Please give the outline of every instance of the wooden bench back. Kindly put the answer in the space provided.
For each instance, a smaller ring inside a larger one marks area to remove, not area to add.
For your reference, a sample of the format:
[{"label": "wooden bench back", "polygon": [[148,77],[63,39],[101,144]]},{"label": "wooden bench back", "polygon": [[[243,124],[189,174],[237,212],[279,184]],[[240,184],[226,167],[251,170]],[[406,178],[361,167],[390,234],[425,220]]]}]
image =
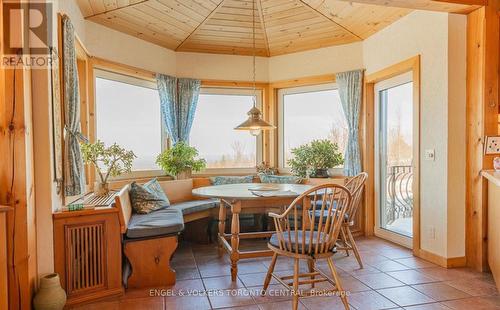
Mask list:
[{"label": "wooden bench back", "polygon": [[159,182],[166,195],[171,203],[175,203],[187,201],[195,199],[192,194],[193,184],[193,179],[186,179],[182,180],[161,181]]},{"label": "wooden bench back", "polygon": [[130,187],[129,183],[121,189],[115,198],[115,202],[117,209],[118,207],[120,225],[122,234],[125,234],[127,230],[129,221],[132,215],[132,207],[129,194]]}]

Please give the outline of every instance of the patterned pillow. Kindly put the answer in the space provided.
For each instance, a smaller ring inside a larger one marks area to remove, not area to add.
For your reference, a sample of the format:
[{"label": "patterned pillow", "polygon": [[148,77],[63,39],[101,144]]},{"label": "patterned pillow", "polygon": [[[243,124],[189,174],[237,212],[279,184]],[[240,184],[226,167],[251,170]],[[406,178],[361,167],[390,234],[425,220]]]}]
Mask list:
[{"label": "patterned pillow", "polygon": [[284,184],[299,184],[302,182],[302,178],[295,176],[282,176],[263,174],[259,174],[259,177],[261,181],[261,183],[265,183]]},{"label": "patterned pillow", "polygon": [[210,177],[210,182],[211,180],[212,185],[218,185],[235,184],[248,183],[252,183],[253,181],[253,175],[248,175],[250,176],[222,176]]},{"label": "patterned pillow", "polygon": [[153,211],[168,207],[170,204],[168,200],[165,200],[154,191],[147,187],[139,185],[135,182],[133,182],[130,187],[129,193],[133,210],[139,214],[147,214]]},{"label": "patterned pillow", "polygon": [[156,194],[159,198],[163,199],[168,205],[166,206],[170,206],[170,202],[167,196],[164,191],[159,182],[156,178],[154,178],[143,185],[143,187],[147,189],[149,191]]}]

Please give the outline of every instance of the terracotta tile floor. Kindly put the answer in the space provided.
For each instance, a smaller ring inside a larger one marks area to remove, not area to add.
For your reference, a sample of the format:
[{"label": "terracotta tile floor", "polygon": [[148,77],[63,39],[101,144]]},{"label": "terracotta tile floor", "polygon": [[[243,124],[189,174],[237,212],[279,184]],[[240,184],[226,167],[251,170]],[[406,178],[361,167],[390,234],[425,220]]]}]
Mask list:
[{"label": "terracotta tile floor", "polygon": [[[360,270],[353,256],[346,256],[344,252],[335,254],[334,260],[346,290],[351,308],[361,310],[396,309],[427,310],[471,309],[500,310],[500,297],[490,274],[478,273],[466,268],[445,269],[423,260],[413,257],[409,250],[377,238],[359,238],[358,243],[366,267]],[[170,288],[158,288],[157,294],[149,289],[139,290],[130,290],[118,300],[107,301],[79,307],[78,309],[148,309],[177,310],[234,309],[242,310],[291,309],[291,298],[282,286],[273,280],[270,287],[271,296],[260,296],[259,293],[271,258],[244,260],[239,263],[238,281],[231,282],[228,256],[218,257],[216,244],[202,245],[182,242],[171,263],[177,272],[177,284]],[[307,310],[320,309],[344,309],[339,297],[317,297],[301,298],[299,308]],[[293,268],[293,262],[285,258],[279,258],[275,270],[281,274],[289,274]],[[243,248],[264,248],[265,240],[242,244]],[[319,262],[317,267],[328,272],[326,262]],[[326,286],[319,283],[318,288]]]}]

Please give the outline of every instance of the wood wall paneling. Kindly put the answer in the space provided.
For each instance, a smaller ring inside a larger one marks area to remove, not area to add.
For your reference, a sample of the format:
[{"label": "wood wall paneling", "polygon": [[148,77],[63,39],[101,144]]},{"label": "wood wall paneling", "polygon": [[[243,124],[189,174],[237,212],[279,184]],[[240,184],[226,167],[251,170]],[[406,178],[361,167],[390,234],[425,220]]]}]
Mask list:
[{"label": "wood wall paneling", "polygon": [[0,128],[5,129],[0,132],[0,152],[4,154],[0,163],[0,203],[11,206],[12,210],[7,212],[7,250],[9,297],[9,304],[12,309],[28,309],[31,305],[31,298],[37,275],[36,256],[36,244],[33,173],[32,133],[31,114],[30,71],[26,69],[2,69],[2,92],[0,106]]},{"label": "wood wall paneling", "polygon": [[466,249],[467,265],[478,270],[487,270],[487,188],[486,181],[481,175],[481,169],[491,169],[493,156],[483,156],[483,140],[485,135],[494,135],[498,133],[498,106],[499,90],[498,86],[499,48],[499,32],[500,28],[498,12],[500,5],[497,1],[492,1],[489,6],[476,10],[468,15],[467,36],[467,127],[467,162],[466,178],[467,182],[466,203]]},{"label": "wood wall paneling", "polygon": [[8,280],[8,261],[7,232],[7,217],[6,213],[12,210],[10,206],[0,206],[0,309],[8,309],[8,299],[9,295]]}]

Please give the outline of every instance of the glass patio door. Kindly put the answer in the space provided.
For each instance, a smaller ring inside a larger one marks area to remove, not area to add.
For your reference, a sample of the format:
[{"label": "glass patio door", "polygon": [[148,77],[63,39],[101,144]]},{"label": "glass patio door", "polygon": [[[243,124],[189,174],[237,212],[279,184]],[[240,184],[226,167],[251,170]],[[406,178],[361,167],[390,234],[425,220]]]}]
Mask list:
[{"label": "glass patio door", "polygon": [[413,123],[413,89],[412,74],[408,73],[375,84],[376,110],[376,173],[377,182],[376,199],[377,203],[375,233],[379,236],[401,244],[410,247],[413,234]]}]

